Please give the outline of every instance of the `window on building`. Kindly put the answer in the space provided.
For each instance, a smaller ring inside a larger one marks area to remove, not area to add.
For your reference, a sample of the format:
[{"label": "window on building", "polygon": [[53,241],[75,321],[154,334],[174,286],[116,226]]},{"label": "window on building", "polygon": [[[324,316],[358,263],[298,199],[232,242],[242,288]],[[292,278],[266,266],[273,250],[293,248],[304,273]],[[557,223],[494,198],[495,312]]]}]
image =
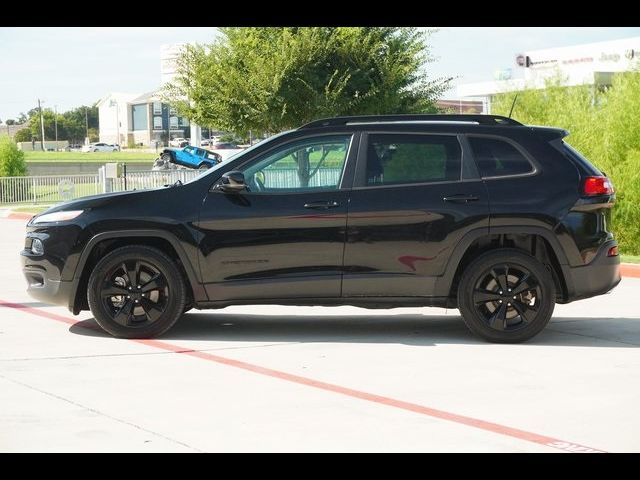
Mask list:
[{"label": "window on building", "polygon": [[505,141],[493,138],[479,137],[468,137],[476,162],[482,177],[492,177],[525,174],[533,171],[534,168],[524,155],[513,145]]},{"label": "window on building", "polygon": [[461,180],[461,148],[456,136],[400,134],[379,134],[370,136],[367,157],[366,186],[398,184],[422,183]]},{"label": "window on building", "polygon": [[148,108],[147,104],[139,104],[137,105],[132,105],[132,130],[148,130]]},{"label": "window on building", "polygon": [[170,119],[170,127],[173,128],[178,128],[178,117],[176,116],[171,116]]},{"label": "window on building", "polygon": [[189,120],[185,117],[180,117],[179,120],[181,126],[189,127]]},{"label": "window on building", "polygon": [[153,119],[154,124],[153,125],[154,130],[162,130],[163,128],[162,116],[154,116]]},{"label": "window on building", "polygon": [[172,106],[170,108],[170,115],[176,115],[177,113],[176,109]]},{"label": "window on building", "polygon": [[162,113],[162,103],[160,102],[153,102],[153,114],[156,115],[161,115]]}]

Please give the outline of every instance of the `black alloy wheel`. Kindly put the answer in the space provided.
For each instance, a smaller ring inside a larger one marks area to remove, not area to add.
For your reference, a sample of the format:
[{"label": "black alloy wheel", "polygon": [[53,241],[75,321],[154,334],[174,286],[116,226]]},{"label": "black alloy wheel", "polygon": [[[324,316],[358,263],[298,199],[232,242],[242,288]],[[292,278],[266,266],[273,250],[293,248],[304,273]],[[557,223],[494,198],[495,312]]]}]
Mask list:
[{"label": "black alloy wheel", "polygon": [[458,304],[466,324],[475,333],[490,341],[507,343],[524,341],[539,333],[547,324],[552,314],[555,303],[555,286],[550,273],[537,259],[524,252],[513,249],[500,249],[481,255],[464,270],[458,292]]},{"label": "black alloy wheel", "polygon": [[185,309],[186,299],[185,282],[176,264],[161,251],[148,246],[130,246],[116,249],[105,256],[94,268],[88,283],[88,299],[90,308],[98,324],[105,330],[115,336],[125,338],[147,338],[157,336],[170,329],[180,317]]},{"label": "black alloy wheel", "polygon": [[139,328],[147,326],[160,318],[167,308],[170,293],[166,279],[158,268],[148,263],[137,260],[126,260],[111,269],[105,277],[101,287],[100,294],[104,308],[109,312],[115,322],[125,327]]}]

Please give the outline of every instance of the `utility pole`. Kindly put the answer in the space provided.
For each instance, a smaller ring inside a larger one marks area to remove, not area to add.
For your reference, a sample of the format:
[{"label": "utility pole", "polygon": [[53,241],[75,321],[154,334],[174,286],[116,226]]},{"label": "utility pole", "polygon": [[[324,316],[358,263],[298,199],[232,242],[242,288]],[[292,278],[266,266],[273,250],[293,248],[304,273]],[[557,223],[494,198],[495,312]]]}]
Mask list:
[{"label": "utility pole", "polygon": [[[40,115],[41,131],[41,145],[42,151],[45,151],[44,143],[45,139],[43,115],[42,111],[41,102],[40,98],[39,100],[38,98],[38,106]],[[45,102],[43,101],[42,101],[43,104]]]},{"label": "utility pole", "polygon": [[85,107],[85,120],[86,134],[86,138],[85,143],[88,144],[89,142],[88,122],[88,107]]},{"label": "utility pole", "polygon": [[55,146],[56,152],[58,149],[58,138],[57,119],[57,105],[54,105],[55,117],[54,116],[55,130]]}]

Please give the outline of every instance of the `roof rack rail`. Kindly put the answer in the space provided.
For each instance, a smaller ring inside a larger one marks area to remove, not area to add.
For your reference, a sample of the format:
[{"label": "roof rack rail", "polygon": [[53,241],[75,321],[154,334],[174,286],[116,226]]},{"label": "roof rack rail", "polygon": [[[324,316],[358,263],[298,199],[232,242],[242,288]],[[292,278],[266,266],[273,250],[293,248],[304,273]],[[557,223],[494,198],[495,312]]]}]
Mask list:
[{"label": "roof rack rail", "polygon": [[346,125],[356,123],[378,123],[401,122],[439,122],[470,122],[482,125],[502,125],[521,126],[522,124],[510,118],[498,115],[476,114],[398,114],[394,115],[377,115],[355,116],[346,116],[322,119],[316,120],[301,126],[298,130],[311,128]]}]

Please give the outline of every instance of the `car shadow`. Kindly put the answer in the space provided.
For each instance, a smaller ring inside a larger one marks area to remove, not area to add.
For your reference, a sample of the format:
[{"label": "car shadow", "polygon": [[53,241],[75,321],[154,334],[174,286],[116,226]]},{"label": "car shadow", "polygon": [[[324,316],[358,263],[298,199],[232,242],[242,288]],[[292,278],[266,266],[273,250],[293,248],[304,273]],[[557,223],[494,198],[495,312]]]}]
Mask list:
[{"label": "car shadow", "polygon": [[[392,343],[420,346],[434,346],[440,344],[487,344],[467,330],[460,316],[451,315],[441,316],[412,314],[408,315],[377,315],[368,317],[361,315],[296,315],[209,313],[200,312],[185,314],[171,330],[161,337],[163,341],[180,341],[195,340],[200,341],[316,343]],[[530,346],[546,346],[611,347],[621,348],[640,347],[640,318],[595,318],[562,317],[553,319],[544,331],[523,345]],[[75,323],[69,328],[73,334],[104,337],[108,336],[97,324],[93,318]]]}]

